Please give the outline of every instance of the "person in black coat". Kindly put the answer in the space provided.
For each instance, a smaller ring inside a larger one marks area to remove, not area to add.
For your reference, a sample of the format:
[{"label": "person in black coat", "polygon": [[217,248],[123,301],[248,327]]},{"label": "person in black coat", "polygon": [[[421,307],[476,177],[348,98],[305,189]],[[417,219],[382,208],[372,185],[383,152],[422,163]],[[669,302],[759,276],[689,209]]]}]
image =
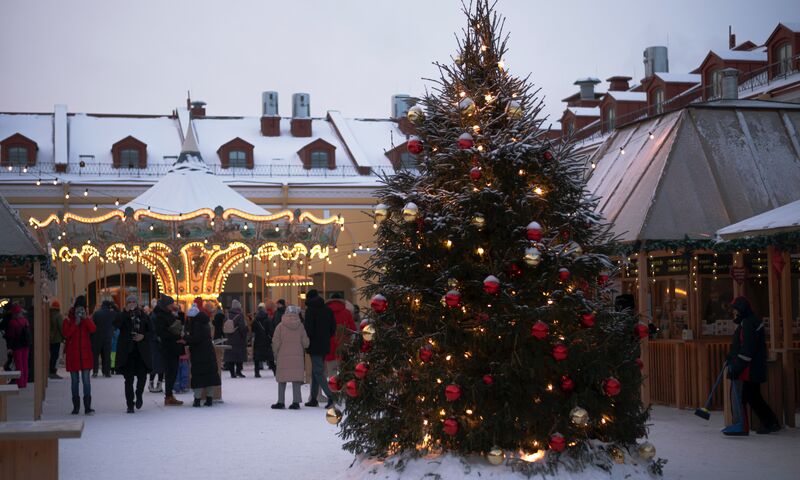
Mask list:
[{"label": "person in black coat", "polygon": [[[730,378],[735,381],[741,381],[742,385],[741,393],[742,409],[745,413],[748,404],[760,419],[762,425],[757,431],[760,435],[780,430],[779,421],[760,393],[760,384],[765,382],[767,370],[766,361],[767,356],[766,341],[763,322],[753,311],[748,300],[742,296],[738,296],[731,304],[736,313],[734,321],[738,325],[733,335],[728,365]],[[748,431],[746,419],[744,431]]]},{"label": "person in black coat", "polygon": [[312,365],[312,378],[310,396],[310,400],[304,404],[308,407],[314,407],[318,406],[317,396],[321,387],[328,399],[327,409],[333,405],[333,395],[329,388],[325,375],[325,368],[324,357],[330,352],[330,340],[336,333],[336,324],[333,312],[319,295],[318,290],[312,289],[306,293],[306,310],[304,323],[309,341],[308,353],[311,357]]},{"label": "person in black coat", "polygon": [[[260,303],[252,324],[253,340],[253,355],[255,370],[255,377],[260,378],[261,376],[262,362],[266,362],[269,369],[275,374],[275,362],[271,344],[272,342],[273,331],[272,324],[268,310],[268,306],[263,303]],[[269,300],[270,307],[269,310],[274,310],[274,304]]]},{"label": "person in black coat", "polygon": [[225,338],[223,328],[226,317],[222,307],[222,303],[220,302],[217,308],[213,318],[213,339],[216,340]]},{"label": "person in black coat", "polygon": [[102,375],[107,378],[111,376],[111,366],[110,359],[112,339],[114,331],[113,323],[119,313],[115,310],[113,302],[104,299],[99,309],[93,313],[92,319],[97,328],[96,332],[92,335],[92,349],[94,358],[93,369],[93,377],[97,377],[100,366],[99,360],[102,359]]},{"label": "person in black coat", "polygon": [[[152,368],[152,354],[150,350],[150,338],[153,334],[149,317],[137,306],[137,299],[136,295],[130,295],[126,300],[126,309],[119,313],[114,321],[114,327],[120,330],[117,346],[116,361],[116,368],[123,373],[125,381],[125,395],[127,407],[127,413],[134,413],[134,404],[137,409],[141,409],[143,404],[142,396],[147,378],[147,374]],[[136,377],[135,401],[133,382]]]},{"label": "person in black coat", "polygon": [[[194,304],[187,313],[189,319],[187,323],[187,332],[184,338],[189,348],[191,363],[191,387],[194,393],[194,400],[193,407],[200,407],[205,389],[205,406],[212,407],[213,397],[213,392],[212,388],[221,385],[221,381],[212,339],[210,320],[204,309],[200,309]],[[206,308],[212,306],[208,303]]]},{"label": "person in black coat", "polygon": [[276,303],[277,308],[275,312],[271,321],[272,327],[272,332],[274,333],[283,316],[286,311],[287,307],[285,299],[279,299]]},{"label": "person in black coat", "polygon": [[176,399],[173,394],[173,388],[177,376],[179,361],[179,357],[184,353],[185,342],[182,338],[182,325],[178,315],[178,308],[173,298],[163,294],[154,310],[155,318],[154,322],[156,335],[160,338],[160,346],[165,374],[165,384],[164,388],[165,398],[165,406],[179,406],[184,403]]}]

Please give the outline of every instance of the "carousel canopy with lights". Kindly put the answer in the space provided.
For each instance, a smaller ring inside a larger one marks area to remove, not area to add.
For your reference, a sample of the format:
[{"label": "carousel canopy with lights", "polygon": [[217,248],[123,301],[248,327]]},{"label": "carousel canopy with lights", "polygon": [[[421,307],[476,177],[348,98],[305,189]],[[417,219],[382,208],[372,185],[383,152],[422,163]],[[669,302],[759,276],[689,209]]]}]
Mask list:
[{"label": "carousel canopy with lights", "polygon": [[190,125],[179,157],[168,174],[141,195],[119,209],[94,217],[84,217],[72,213],[52,214],[42,221],[32,217],[29,222],[36,230],[41,240],[50,247],[53,258],[66,262],[78,261],[85,262],[140,263],[155,276],[161,292],[184,299],[200,296],[208,298],[216,297],[224,288],[226,280],[235,267],[251,257],[268,263],[275,256],[286,262],[327,257],[344,225],[342,217],[319,218],[308,212],[288,211],[270,213],[239,194],[209,171],[200,154],[193,130]]}]

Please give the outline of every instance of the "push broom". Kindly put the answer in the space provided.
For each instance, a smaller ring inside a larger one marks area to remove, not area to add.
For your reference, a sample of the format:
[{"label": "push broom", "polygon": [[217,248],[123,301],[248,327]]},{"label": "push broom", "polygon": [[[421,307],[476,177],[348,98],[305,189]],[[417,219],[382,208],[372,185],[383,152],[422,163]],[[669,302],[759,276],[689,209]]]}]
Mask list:
[{"label": "push broom", "polygon": [[727,363],[722,366],[722,368],[718,375],[704,406],[695,410],[694,415],[706,420],[710,419],[710,408],[713,396],[718,386],[722,379]]}]

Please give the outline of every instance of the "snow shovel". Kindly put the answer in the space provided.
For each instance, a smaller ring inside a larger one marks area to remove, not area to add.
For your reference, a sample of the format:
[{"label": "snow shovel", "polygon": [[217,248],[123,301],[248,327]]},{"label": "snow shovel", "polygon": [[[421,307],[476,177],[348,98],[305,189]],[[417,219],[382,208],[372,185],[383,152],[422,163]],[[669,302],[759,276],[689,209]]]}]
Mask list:
[{"label": "snow shovel", "polygon": [[745,427],[746,420],[745,415],[746,414],[742,408],[739,393],[736,387],[736,382],[732,381],[732,386],[734,403],[740,414],[739,417],[739,422],[724,428],[722,431],[723,434],[729,436],[748,436],[749,432]]},{"label": "snow shovel", "polygon": [[704,406],[695,410],[694,414],[699,417],[706,420],[710,420],[710,413],[709,409],[711,405],[712,399],[715,392],[723,377],[724,372],[727,365],[727,363],[723,365],[723,366],[717,377],[715,382],[712,387],[711,391]]}]

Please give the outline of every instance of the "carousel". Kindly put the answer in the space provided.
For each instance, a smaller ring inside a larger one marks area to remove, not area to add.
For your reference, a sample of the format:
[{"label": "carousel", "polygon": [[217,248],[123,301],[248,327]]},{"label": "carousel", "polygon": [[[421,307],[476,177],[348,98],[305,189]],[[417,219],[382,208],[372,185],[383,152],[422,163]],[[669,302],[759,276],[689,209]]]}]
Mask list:
[{"label": "carousel", "polygon": [[[67,275],[72,283],[63,297],[84,293],[91,299],[112,298],[121,304],[128,293],[138,293],[141,304],[163,292],[185,305],[195,298],[216,299],[224,292],[230,276],[237,271],[243,280],[237,291],[252,298],[252,306],[257,300],[270,297],[270,288],[281,288],[288,298],[313,283],[309,273],[312,259],[322,260],[323,269],[345,223],[341,216],[320,218],[308,212],[286,210],[275,213],[269,212],[242,196],[211,173],[200,155],[193,132],[190,126],[178,158],[167,175],[137,198],[106,213],[91,217],[84,217],[71,212],[55,213],[43,219],[30,218],[29,222],[43,244],[47,246],[62,275]],[[109,286],[109,268],[116,281]],[[76,277],[83,277],[84,284],[76,285]]]}]

